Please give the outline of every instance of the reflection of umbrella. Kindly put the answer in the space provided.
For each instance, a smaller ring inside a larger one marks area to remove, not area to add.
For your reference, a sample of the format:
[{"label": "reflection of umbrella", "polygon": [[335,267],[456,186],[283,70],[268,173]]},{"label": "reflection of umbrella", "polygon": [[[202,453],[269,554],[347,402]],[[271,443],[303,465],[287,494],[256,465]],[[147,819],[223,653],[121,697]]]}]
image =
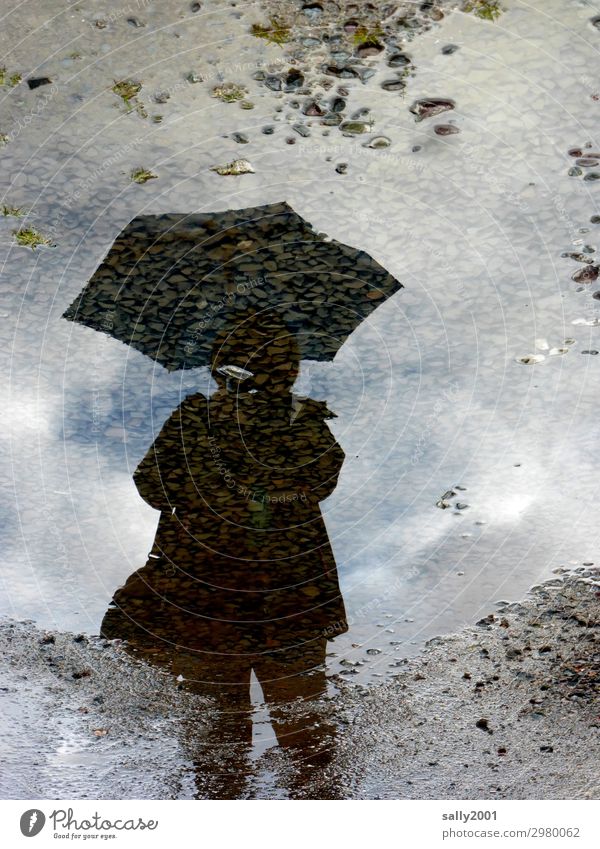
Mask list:
[{"label": "reflection of umbrella", "polygon": [[199,367],[209,363],[212,344],[218,330],[234,312],[275,310],[298,336],[303,358],[330,361],[351,332],[384,300],[403,286],[365,252],[337,242],[317,232],[284,202],[260,207],[209,214],[142,216],[133,219],[121,233],[81,294],[66,311],[63,317],[108,334],[146,354],[170,370]]}]

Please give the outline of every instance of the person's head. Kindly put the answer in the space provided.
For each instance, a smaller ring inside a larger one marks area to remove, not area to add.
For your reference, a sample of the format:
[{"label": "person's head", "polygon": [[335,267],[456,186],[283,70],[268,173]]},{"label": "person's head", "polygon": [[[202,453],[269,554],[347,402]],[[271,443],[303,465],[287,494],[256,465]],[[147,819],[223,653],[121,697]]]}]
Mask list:
[{"label": "person's head", "polygon": [[213,346],[211,372],[221,386],[225,383],[227,374],[244,376],[239,369],[252,374],[240,381],[242,390],[252,389],[265,394],[280,395],[291,391],[299,371],[300,353],[295,335],[278,315],[270,312],[260,313],[246,312],[233,317],[217,335]]}]

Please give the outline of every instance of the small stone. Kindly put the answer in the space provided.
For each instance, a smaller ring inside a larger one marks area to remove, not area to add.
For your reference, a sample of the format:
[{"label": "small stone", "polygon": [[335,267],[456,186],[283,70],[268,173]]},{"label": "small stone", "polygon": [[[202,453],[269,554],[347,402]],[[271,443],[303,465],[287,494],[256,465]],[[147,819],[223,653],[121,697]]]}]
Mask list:
[{"label": "small stone", "polygon": [[363,122],[353,121],[348,122],[343,122],[340,126],[340,130],[346,135],[350,136],[362,134],[368,131],[369,128],[367,124]]},{"label": "small stone", "polygon": [[406,55],[402,53],[396,53],[391,56],[388,61],[388,66],[393,68],[406,66],[411,63],[411,59]]},{"label": "small stone", "polygon": [[291,128],[302,137],[308,137],[312,134],[309,128],[302,124],[296,124]]},{"label": "small stone", "polygon": [[574,282],[582,284],[589,284],[595,282],[599,275],[600,267],[595,265],[586,265],[586,266],[578,270],[571,275],[571,278]]},{"label": "small stone", "polygon": [[342,174],[343,174],[347,173],[348,167],[348,163],[339,163],[336,167],[335,169],[337,173]]},{"label": "small stone", "polygon": [[276,127],[272,126],[266,126],[262,128],[262,133],[266,135],[270,135],[274,133]]},{"label": "small stone", "polygon": [[584,176],[584,181],[593,181],[600,180],[600,172],[590,172]]},{"label": "small stone", "polygon": [[241,132],[234,132],[231,136],[232,140],[239,144],[245,144],[249,143],[249,139],[247,135]]},{"label": "small stone", "polygon": [[127,20],[127,24],[135,28],[141,28],[145,27],[145,23],[134,17],[130,17],[125,20]]},{"label": "small stone", "polygon": [[282,88],[282,81],[279,77],[275,76],[267,76],[264,82],[265,86],[274,91],[280,91]]},{"label": "small stone", "polygon": [[383,45],[376,41],[365,42],[356,48],[356,55],[361,58],[367,58],[378,55],[384,50]]},{"label": "small stone", "polygon": [[31,78],[27,79],[27,82],[29,89],[35,89],[38,87],[50,84],[52,84],[52,80],[47,77],[39,77],[37,78]]},{"label": "small stone", "polygon": [[192,71],[187,74],[185,78],[188,82],[193,84],[203,82],[203,77],[195,72]]},{"label": "small stone", "polygon": [[247,160],[243,159],[238,159],[224,165],[218,165],[211,167],[211,170],[222,176],[226,176],[230,175],[235,176],[251,173],[255,173],[253,168]]},{"label": "small stone", "polygon": [[454,125],[450,124],[440,124],[434,126],[434,131],[437,135],[442,136],[448,136],[453,134],[457,134],[460,132],[459,128]]},{"label": "small stone", "polygon": [[303,112],[305,115],[313,117],[320,117],[324,116],[327,112],[327,110],[315,101],[311,101],[304,106]]},{"label": "small stone", "polygon": [[476,723],[476,727],[489,733],[491,733],[491,730],[489,728],[489,723],[488,719],[484,718],[480,718]]},{"label": "small stone", "polygon": [[400,78],[395,79],[384,80],[381,84],[381,88],[386,91],[402,91],[406,86],[405,81]]},{"label": "small stone", "polygon": [[367,142],[365,142],[363,146],[372,149],[381,149],[389,147],[391,143],[391,141],[388,137],[384,136],[375,136]]},{"label": "small stone", "polygon": [[296,69],[290,69],[290,70],[285,78],[285,90],[288,92],[293,91],[303,86],[305,81],[304,75],[300,71]]},{"label": "small stone", "polygon": [[531,365],[539,363],[545,360],[545,356],[541,354],[532,354],[516,358],[516,362],[527,365]]},{"label": "small stone", "polygon": [[427,99],[420,99],[415,101],[410,108],[409,111],[415,115],[418,122],[434,116],[443,112],[455,109],[455,102],[449,99],[435,98],[429,98]]},{"label": "small stone", "polygon": [[457,51],[459,50],[459,46],[454,44],[449,44],[442,47],[441,52],[444,55],[451,55]]},{"label": "small stone", "polygon": [[583,173],[582,169],[578,167],[571,167],[568,171],[568,176],[575,177],[581,176]]}]

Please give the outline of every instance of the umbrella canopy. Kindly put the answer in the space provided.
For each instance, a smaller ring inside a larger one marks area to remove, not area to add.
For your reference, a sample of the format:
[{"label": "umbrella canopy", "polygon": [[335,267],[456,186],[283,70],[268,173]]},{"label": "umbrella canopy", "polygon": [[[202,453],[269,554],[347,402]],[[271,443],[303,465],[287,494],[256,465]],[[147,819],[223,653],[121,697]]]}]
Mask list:
[{"label": "umbrella canopy", "polygon": [[139,350],[171,371],[209,365],[214,338],[234,313],[274,311],[297,336],[303,359],[331,360],[348,336],[377,306],[403,286],[364,251],[340,243],[315,230],[285,202],[265,206],[208,214],[171,214],[135,217],[120,234],[83,291],[64,313],[64,318],[103,332]]}]

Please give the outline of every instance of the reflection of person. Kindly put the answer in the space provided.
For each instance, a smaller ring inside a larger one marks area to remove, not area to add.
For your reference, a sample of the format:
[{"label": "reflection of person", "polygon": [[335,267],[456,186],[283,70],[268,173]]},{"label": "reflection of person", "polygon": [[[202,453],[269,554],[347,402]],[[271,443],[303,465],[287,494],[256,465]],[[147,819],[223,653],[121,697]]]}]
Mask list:
[{"label": "reflection of person", "polygon": [[[275,726],[279,744],[300,755],[308,744],[314,752],[325,748],[326,727],[315,733],[287,716],[283,706],[295,698],[309,699],[325,691],[324,665],[327,640],[348,629],[335,565],[319,503],[334,490],[344,455],[325,422],[332,416],[323,403],[292,396],[291,389],[298,372],[299,356],[296,339],[276,320],[246,316],[230,333],[223,332],[214,345],[212,371],[220,387],[209,400],[200,394],[188,396],[173,413],[133,475],[140,495],[162,513],[147,566],[133,574],[116,593],[102,624],[103,635],[127,639],[129,644],[183,676],[192,690],[216,696],[222,709],[215,734],[230,762],[236,741],[238,753],[234,770],[239,772],[251,740],[249,684],[252,669],[259,680]],[[219,787],[219,795],[237,795],[240,784]]]}]

